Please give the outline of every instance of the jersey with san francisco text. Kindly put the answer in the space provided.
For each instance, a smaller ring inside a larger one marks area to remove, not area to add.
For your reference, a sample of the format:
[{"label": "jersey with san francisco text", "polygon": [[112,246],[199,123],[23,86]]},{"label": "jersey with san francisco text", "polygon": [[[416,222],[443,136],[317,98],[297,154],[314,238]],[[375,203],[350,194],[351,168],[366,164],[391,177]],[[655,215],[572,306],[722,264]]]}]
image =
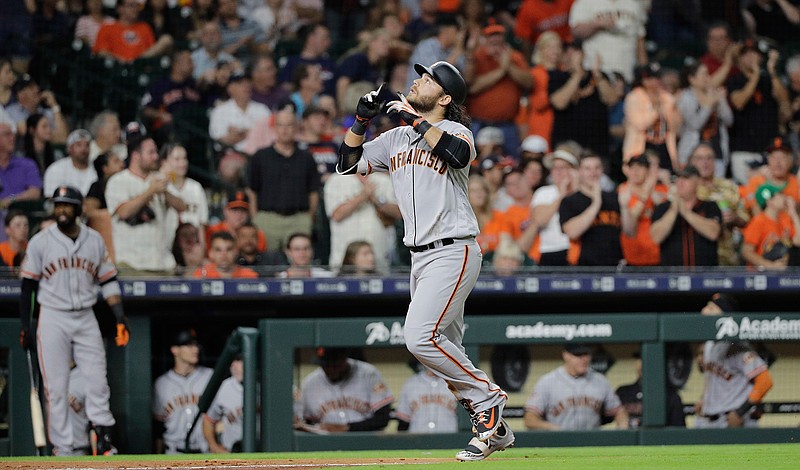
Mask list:
[{"label": "jersey with san francisco text", "polygon": [[743,343],[733,343],[726,341],[708,341],[704,343],[703,356],[703,367],[705,382],[705,391],[703,399],[703,414],[708,415],[715,415],[725,413],[738,408],[746,401],[753,387],[752,380],[763,371],[767,370],[767,365],[757,353]]},{"label": "jersey with san francisco text", "polygon": [[[462,238],[478,236],[479,230],[477,220],[469,203],[467,190],[469,166],[459,169],[451,168],[442,157],[435,155],[427,141],[409,126],[401,126],[385,132],[373,140],[364,144],[362,157],[358,165],[358,171],[363,174],[375,172],[390,172],[396,199],[403,217],[405,231],[403,241],[406,246],[426,245],[442,238]],[[464,139],[469,145],[470,161],[476,158],[476,153],[473,135],[469,129],[455,121],[443,120],[433,125],[456,138]]]},{"label": "jersey with san francisco text", "polygon": [[[205,367],[199,366],[187,376],[178,375],[174,370],[170,370],[158,378],[154,384],[153,405],[153,413],[156,419],[164,423],[165,430],[163,438],[168,453],[174,453],[185,446],[185,438],[199,410],[198,403],[213,373],[212,369]],[[198,422],[192,433],[189,443],[190,449],[208,452],[208,444],[202,433],[202,423]]]},{"label": "jersey with san francisco text", "polygon": [[363,421],[372,417],[375,411],[393,402],[394,398],[391,391],[385,383],[379,371],[371,364],[353,359],[348,359],[351,369],[349,376],[334,384],[329,381],[322,368],[318,368],[312,372],[303,380],[300,392],[300,404],[302,419],[311,424],[346,424]]},{"label": "jersey with san francisco text", "polygon": [[97,302],[100,283],[116,276],[117,270],[110,260],[103,240],[98,232],[81,224],[78,237],[74,241],[63,233],[55,224],[35,235],[29,243],[21,267],[21,277],[38,281],[37,301],[43,306],[55,310],[67,311],[88,309]]}]

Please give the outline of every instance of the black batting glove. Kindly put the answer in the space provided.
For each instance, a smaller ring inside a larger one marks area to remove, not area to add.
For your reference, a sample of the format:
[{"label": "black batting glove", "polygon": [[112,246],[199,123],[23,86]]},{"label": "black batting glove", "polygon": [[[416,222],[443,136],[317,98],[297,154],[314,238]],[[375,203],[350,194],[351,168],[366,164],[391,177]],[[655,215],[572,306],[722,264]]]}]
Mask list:
[{"label": "black batting glove", "polygon": [[397,113],[404,122],[412,127],[415,131],[424,136],[425,133],[432,127],[410,104],[402,93],[398,92],[399,100],[391,101],[388,105],[387,113]]},{"label": "black batting glove", "polygon": [[355,122],[351,128],[354,134],[359,135],[364,135],[369,122],[373,118],[379,114],[385,102],[377,101],[384,85],[383,83],[377,90],[367,93],[359,99],[356,110]]}]

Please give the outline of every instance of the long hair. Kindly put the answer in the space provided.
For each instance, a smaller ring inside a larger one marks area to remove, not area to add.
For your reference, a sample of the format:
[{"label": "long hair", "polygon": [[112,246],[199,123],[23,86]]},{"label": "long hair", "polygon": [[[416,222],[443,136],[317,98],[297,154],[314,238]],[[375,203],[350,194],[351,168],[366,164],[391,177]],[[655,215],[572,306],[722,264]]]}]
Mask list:
[{"label": "long hair", "polygon": [[467,113],[465,106],[457,104],[451,101],[451,102],[447,107],[445,114],[445,119],[459,123],[463,125],[469,129],[471,125],[471,119]]},{"label": "long hair", "polygon": [[43,119],[47,119],[43,114],[35,113],[29,116],[26,120],[26,131],[23,144],[24,155],[36,162],[41,174],[44,174],[44,170],[55,161],[55,154],[51,141],[45,141],[43,153],[41,161],[39,160],[34,147],[34,135],[39,122]]}]

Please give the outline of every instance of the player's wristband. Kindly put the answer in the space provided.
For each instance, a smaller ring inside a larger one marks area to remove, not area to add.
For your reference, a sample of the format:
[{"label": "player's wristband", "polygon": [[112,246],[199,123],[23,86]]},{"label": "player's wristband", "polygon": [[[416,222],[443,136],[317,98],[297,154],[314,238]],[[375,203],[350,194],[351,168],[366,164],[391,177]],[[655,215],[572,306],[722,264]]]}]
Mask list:
[{"label": "player's wristband", "polygon": [[423,137],[432,126],[428,121],[420,117],[415,120],[412,124],[413,129],[417,132]]},{"label": "player's wristband", "polygon": [[743,405],[742,405],[735,411],[738,416],[743,417],[747,414],[748,414],[751,409],[751,408],[755,405],[749,401],[751,400],[746,400]]},{"label": "player's wristband", "polygon": [[355,116],[355,121],[350,129],[354,134],[361,136],[365,134],[369,121],[369,119],[363,118],[359,116]]},{"label": "player's wristband", "polygon": [[123,321],[124,317],[124,313],[123,308],[121,303],[117,303],[115,304],[110,306],[111,310],[114,315],[117,322],[119,323]]}]

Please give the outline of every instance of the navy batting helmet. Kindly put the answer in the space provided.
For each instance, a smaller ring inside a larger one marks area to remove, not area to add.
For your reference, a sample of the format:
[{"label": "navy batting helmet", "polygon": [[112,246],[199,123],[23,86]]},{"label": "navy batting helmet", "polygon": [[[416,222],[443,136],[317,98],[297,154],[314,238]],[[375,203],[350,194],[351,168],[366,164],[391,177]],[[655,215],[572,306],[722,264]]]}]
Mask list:
[{"label": "navy batting helmet", "polygon": [[431,75],[434,79],[444,90],[448,94],[452,97],[453,102],[460,105],[464,103],[467,93],[467,89],[465,81],[463,77],[456,67],[444,61],[439,61],[428,67],[418,63],[414,65],[415,71],[421,76],[425,73]]},{"label": "navy batting helmet", "polygon": [[63,185],[56,188],[52,198],[52,203],[65,203],[75,205],[77,209],[77,214],[79,214],[82,208],[83,198],[82,194],[76,189],[69,186]]}]

